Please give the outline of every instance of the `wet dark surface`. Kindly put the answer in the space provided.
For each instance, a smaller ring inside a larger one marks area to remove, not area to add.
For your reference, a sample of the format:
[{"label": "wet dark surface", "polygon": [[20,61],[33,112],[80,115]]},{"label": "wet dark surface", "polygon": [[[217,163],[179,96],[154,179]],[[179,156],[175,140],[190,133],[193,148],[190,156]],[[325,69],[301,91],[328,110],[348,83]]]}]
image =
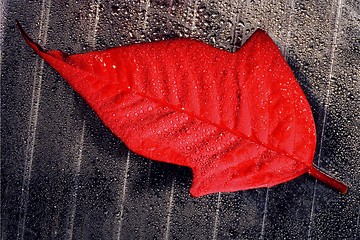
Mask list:
[{"label": "wet dark surface", "polygon": [[[360,239],[359,219],[360,215],[359,105],[360,39],[359,20],[360,4],[356,1],[172,1],[168,0],[148,1],[17,1],[0,1],[1,36],[1,239],[356,239]],[[41,61],[25,44],[15,26],[15,19],[20,20],[27,32],[48,49],[60,49],[68,53],[77,53],[134,43],[179,37],[191,37],[231,51],[236,49],[259,27],[265,29],[277,43],[290,64],[306,94],[313,109],[318,133],[318,149],[314,163],[325,171],[348,184],[350,189],[348,194],[342,195],[306,175],[287,183],[270,188],[209,195],[195,199],[190,197],[191,171],[187,168],[151,161],[130,152],[102,123],[90,108],[51,67]]]}]

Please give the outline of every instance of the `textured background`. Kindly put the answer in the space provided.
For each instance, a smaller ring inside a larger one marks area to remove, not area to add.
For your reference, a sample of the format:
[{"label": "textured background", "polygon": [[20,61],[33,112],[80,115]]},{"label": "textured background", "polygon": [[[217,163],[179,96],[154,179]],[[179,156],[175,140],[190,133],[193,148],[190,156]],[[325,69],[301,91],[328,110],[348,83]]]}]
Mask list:
[{"label": "textured background", "polygon": [[[247,0],[230,1],[164,0],[120,1],[14,0],[0,0],[1,142],[1,239],[302,239],[360,239],[360,203],[359,108],[360,36],[359,23],[360,3],[355,0],[312,1],[294,0],[269,1]],[[296,75],[312,106],[318,131],[318,148],[314,164],[351,186],[349,193],[343,196],[307,175],[272,188],[210,195],[195,200],[187,194],[191,183],[190,169],[151,161],[131,153],[101,122],[87,105],[54,70],[40,60],[23,41],[15,27],[15,19],[19,19],[28,33],[48,49],[61,49],[68,53],[77,53],[140,42],[179,37],[191,37],[231,51],[237,50],[257,27],[265,28],[279,46]]]}]

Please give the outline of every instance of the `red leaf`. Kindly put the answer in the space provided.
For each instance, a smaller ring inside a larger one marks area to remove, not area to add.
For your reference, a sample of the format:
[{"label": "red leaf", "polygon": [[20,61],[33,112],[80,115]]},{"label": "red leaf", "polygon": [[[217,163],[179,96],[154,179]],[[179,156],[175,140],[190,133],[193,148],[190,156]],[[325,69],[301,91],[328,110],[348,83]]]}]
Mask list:
[{"label": "red leaf", "polygon": [[69,56],[59,51],[45,51],[31,40],[20,27],[26,42],[67,81],[90,105],[109,129],[125,143],[134,152],[151,159],[191,167],[194,178],[190,192],[192,196],[200,196],[216,192],[228,192],[263,187],[270,187],[295,178],[307,172],[342,192],[346,192],[347,187],[314,168],[312,164],[316,145],[315,125],[310,107],[290,68],[269,36],[263,30],[257,30],[237,53],[230,53],[210,46],[195,40],[181,39],[139,44]]}]

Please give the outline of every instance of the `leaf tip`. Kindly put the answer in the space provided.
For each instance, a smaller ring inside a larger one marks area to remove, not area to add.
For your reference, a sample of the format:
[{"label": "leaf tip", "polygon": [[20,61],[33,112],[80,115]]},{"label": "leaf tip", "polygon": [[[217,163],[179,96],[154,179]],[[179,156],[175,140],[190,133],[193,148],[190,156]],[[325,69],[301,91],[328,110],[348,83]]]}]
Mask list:
[{"label": "leaf tip", "polygon": [[39,54],[39,53],[44,52],[43,48],[38,44],[36,43],[31,39],[23,28],[19,21],[16,18],[16,25],[20,32],[22,36],[27,43],[35,52]]}]

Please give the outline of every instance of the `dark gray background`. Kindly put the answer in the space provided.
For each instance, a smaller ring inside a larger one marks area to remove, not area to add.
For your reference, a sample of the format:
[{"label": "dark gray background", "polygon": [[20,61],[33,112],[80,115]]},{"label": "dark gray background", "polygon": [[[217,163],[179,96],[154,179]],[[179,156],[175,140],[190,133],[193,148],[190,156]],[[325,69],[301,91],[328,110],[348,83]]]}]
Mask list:
[{"label": "dark gray background", "polygon": [[[241,1],[153,0],[132,1],[0,0],[1,26],[0,44],[1,94],[1,239],[272,239],[360,239],[359,221],[360,215],[359,102],[359,41],[360,37],[359,22],[360,3],[355,0],[313,1],[293,0],[271,1],[245,0]],[[151,161],[131,153],[101,122],[87,105],[52,68],[42,62],[24,42],[15,26],[15,19],[20,20],[27,32],[48,49],[60,49],[68,53],[77,53],[134,43],[178,37],[191,37],[234,52],[259,27],[264,28],[279,46],[296,75],[310,102],[314,113],[318,135],[318,149],[314,163],[325,171],[348,184],[350,188],[348,195],[342,195],[306,175],[272,188],[209,195],[198,199],[191,198],[188,193],[191,182],[191,171],[186,168]]]}]

